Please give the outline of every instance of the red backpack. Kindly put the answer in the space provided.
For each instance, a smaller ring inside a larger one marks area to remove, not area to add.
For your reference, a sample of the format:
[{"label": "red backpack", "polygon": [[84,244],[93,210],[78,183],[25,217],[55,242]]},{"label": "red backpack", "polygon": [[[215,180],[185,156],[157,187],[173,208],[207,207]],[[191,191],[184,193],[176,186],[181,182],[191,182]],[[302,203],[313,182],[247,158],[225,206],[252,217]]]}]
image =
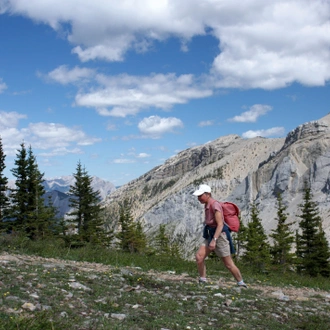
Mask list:
[{"label": "red backpack", "polygon": [[240,227],[240,222],[239,215],[240,211],[237,205],[231,202],[219,202],[221,206],[223,211],[224,223],[228,226],[230,230],[234,232],[238,232]]}]

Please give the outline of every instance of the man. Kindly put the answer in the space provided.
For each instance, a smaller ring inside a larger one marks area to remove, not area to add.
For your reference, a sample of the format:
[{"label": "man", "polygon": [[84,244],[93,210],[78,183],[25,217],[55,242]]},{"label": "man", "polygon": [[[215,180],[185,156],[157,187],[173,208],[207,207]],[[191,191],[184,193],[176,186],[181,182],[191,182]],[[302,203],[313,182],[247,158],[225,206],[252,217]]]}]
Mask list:
[{"label": "man", "polygon": [[199,283],[206,283],[206,272],[205,259],[213,250],[220,257],[225,266],[231,273],[237,281],[237,285],[243,287],[247,287],[242,278],[240,271],[235,264],[231,256],[231,255],[235,250],[231,238],[229,228],[224,223],[222,208],[219,202],[212,198],[210,186],[203,184],[192,194],[198,197],[199,202],[205,205],[205,225],[203,237],[205,239],[203,243],[196,254],[196,259],[199,275]]}]

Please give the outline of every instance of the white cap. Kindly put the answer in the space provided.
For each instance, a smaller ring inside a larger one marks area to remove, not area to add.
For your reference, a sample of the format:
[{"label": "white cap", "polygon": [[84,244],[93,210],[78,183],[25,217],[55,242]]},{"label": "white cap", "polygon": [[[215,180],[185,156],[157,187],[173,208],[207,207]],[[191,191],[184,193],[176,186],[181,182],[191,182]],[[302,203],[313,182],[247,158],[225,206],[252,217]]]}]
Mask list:
[{"label": "white cap", "polygon": [[207,184],[203,184],[199,186],[198,190],[196,190],[193,194],[193,195],[198,196],[202,195],[204,193],[211,193],[211,190],[210,186],[206,185]]}]

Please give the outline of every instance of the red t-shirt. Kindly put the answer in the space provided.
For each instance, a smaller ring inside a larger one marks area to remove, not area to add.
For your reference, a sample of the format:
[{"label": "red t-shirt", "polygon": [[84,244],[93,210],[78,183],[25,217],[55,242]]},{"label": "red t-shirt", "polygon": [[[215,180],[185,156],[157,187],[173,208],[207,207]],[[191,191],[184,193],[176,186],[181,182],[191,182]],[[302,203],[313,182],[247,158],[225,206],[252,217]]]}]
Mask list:
[{"label": "red t-shirt", "polygon": [[222,208],[219,202],[215,200],[212,198],[210,198],[208,202],[205,206],[205,222],[204,220],[205,225],[207,225],[211,227],[217,227],[217,223],[215,217],[215,211],[219,211],[222,215]]}]

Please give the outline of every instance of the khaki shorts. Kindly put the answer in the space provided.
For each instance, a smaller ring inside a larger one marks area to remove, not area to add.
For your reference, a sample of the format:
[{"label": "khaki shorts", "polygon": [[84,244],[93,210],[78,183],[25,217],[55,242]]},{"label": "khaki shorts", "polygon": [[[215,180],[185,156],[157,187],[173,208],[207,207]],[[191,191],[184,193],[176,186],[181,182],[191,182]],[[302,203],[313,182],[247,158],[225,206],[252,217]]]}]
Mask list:
[{"label": "khaki shorts", "polygon": [[[226,257],[231,255],[230,250],[230,244],[227,238],[227,236],[225,232],[221,232],[221,233],[216,242],[215,252],[218,257]],[[203,245],[208,246],[208,240],[204,240],[204,241]]]}]

